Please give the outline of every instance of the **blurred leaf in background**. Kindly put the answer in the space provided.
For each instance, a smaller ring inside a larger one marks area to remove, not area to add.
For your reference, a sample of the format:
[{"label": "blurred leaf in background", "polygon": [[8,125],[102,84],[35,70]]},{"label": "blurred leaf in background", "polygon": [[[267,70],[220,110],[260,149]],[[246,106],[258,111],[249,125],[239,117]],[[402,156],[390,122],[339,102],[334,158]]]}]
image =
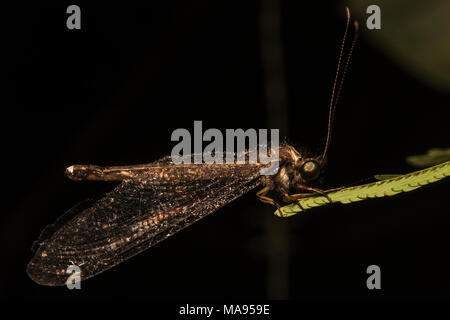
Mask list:
[{"label": "blurred leaf in background", "polygon": [[[362,36],[370,42],[386,55],[390,57],[399,65],[419,80],[436,89],[448,92],[450,91],[450,1],[436,0],[420,1],[398,0],[352,0],[347,2],[355,18],[361,21],[362,29]],[[371,15],[366,12],[368,5],[378,5],[381,10],[381,30],[369,30],[366,26],[367,18]]]},{"label": "blurred leaf in background", "polygon": [[406,161],[411,165],[417,167],[424,167],[438,164],[446,161],[450,161],[450,148],[434,148],[429,150],[426,154],[420,155],[414,155],[407,157]]}]

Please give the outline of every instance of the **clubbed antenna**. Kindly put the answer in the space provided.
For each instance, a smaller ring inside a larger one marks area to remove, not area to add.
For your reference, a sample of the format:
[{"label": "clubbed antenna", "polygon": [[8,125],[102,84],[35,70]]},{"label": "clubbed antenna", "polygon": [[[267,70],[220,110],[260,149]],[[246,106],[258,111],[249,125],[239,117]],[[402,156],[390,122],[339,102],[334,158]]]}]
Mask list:
[{"label": "clubbed antenna", "polygon": [[[354,26],[355,32],[349,52],[346,59],[341,78],[340,73],[342,63],[342,59],[344,50],[349,27],[350,23],[350,11],[348,7],[346,7],[346,11],[347,19],[346,26],[339,54],[337,68],[332,90],[330,102],[329,116],[328,121],[328,129],[327,138],[324,150],[322,156],[322,161],[325,161],[326,157],[329,147],[331,139],[332,130],[334,115],[335,111],[343,85],[343,84],[351,58],[353,50],[355,46],[358,37],[359,25],[357,21],[354,21]],[[336,92],[336,89],[338,82],[339,86]]]}]

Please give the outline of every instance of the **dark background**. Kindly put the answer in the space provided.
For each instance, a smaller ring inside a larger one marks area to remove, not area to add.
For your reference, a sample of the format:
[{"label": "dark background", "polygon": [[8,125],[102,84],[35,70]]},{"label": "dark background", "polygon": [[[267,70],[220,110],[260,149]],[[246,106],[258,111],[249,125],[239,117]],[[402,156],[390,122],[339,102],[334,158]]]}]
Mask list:
[{"label": "dark background", "polygon": [[[344,5],[319,2],[283,1],[281,5],[281,39],[283,74],[286,91],[285,107],[268,106],[264,64],[262,58],[261,1],[207,1],[156,2],[145,6],[128,3],[95,5],[81,1],[82,30],[67,30],[66,23],[68,3],[56,5],[21,5],[4,11],[9,31],[3,39],[7,56],[2,73],[7,82],[2,99],[2,215],[1,219],[2,269],[0,287],[2,296],[35,298],[50,297],[122,297],[231,299],[236,298],[375,298],[448,297],[450,289],[448,247],[449,241],[448,186],[440,184],[396,197],[320,208],[284,220],[273,215],[274,208],[260,203],[252,192],[169,239],[110,270],[82,283],[82,290],[41,287],[28,278],[24,269],[32,256],[30,248],[43,228],[81,199],[112,189],[113,185],[102,183],[73,182],[64,177],[64,168],[72,164],[118,165],[148,163],[170,153],[173,146],[169,136],[177,128],[186,128],[193,132],[193,120],[203,120],[203,128],[268,128],[273,119],[286,118],[282,133],[296,146],[320,153],[325,141],[329,98],[345,21]],[[383,52],[368,44],[365,37],[369,32],[362,21],[361,34],[336,114],[335,127],[323,188],[360,183],[378,173],[403,173],[415,170],[404,163],[407,155],[425,153],[430,147],[448,147],[448,95],[427,87],[394,64]],[[366,288],[366,268],[373,264],[380,265],[382,290],[371,291]],[[269,268],[278,252],[288,259],[282,275]],[[280,246],[272,244],[271,228],[284,232]],[[285,283],[273,290],[273,280]]]}]

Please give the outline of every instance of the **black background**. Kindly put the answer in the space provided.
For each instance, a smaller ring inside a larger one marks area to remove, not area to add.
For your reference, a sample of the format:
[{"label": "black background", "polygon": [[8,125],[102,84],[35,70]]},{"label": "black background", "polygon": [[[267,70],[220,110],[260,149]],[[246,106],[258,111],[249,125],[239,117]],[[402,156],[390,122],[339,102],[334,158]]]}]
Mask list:
[{"label": "black background", "polygon": [[[333,205],[285,219],[272,216],[274,209],[259,202],[252,192],[153,248],[108,271],[82,283],[82,290],[41,287],[28,278],[24,269],[32,256],[30,246],[44,227],[77,202],[91,195],[111,189],[111,185],[102,183],[72,182],[64,177],[64,167],[77,163],[112,165],[148,163],[168,154],[174,145],[170,140],[171,132],[178,127],[193,131],[193,120],[203,120],[203,128],[267,128],[269,114],[265,100],[261,46],[259,1],[204,1],[157,2],[139,6],[129,3],[96,5],[81,2],[82,30],[66,29],[67,3],[56,5],[21,5],[3,12],[9,28],[4,40],[6,89],[2,99],[2,177],[3,193],[1,225],[2,265],[1,291],[4,297],[83,297],[209,299],[262,299],[273,297],[267,288],[267,227],[283,224],[289,241],[288,298],[368,298],[448,297],[450,289],[448,247],[449,241],[448,186],[441,184],[392,198],[371,200],[350,205]],[[404,163],[406,156],[425,152],[430,147],[448,147],[448,95],[427,87],[394,64],[390,58],[367,42],[365,34],[390,30],[368,31],[362,22],[361,35],[336,115],[334,135],[323,188],[357,183],[380,173],[402,173],[415,170]],[[282,41],[287,90],[287,127],[281,129],[295,146],[321,153],[325,139],[329,97],[345,21],[344,7],[333,3],[284,1],[282,5]],[[366,288],[366,268],[374,263],[382,269],[382,290],[370,291]]]}]

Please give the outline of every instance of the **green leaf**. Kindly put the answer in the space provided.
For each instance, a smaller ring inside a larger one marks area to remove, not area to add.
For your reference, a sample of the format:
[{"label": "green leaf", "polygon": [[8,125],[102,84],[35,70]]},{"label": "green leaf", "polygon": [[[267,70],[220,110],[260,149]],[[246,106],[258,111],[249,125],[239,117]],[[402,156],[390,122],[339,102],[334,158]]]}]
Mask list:
[{"label": "green leaf", "polygon": [[378,180],[385,180],[395,178],[401,176],[401,174],[378,174],[380,175],[375,175],[374,178]]},{"label": "green leaf", "polygon": [[[392,196],[404,192],[408,192],[450,176],[450,161],[431,167],[389,179],[367,184],[345,188],[327,193],[328,197],[335,203],[340,203],[347,204],[358,201],[366,200],[372,198],[376,198]],[[326,197],[320,195],[312,194],[313,195],[300,199],[298,202],[287,205],[275,211],[275,215],[282,217],[288,217],[311,208],[331,204]],[[300,207],[297,203],[301,205]]]},{"label": "green leaf", "polygon": [[418,167],[425,167],[448,161],[450,160],[450,148],[434,148],[428,150],[426,154],[420,155],[416,155],[408,156],[406,160],[410,165]]}]

